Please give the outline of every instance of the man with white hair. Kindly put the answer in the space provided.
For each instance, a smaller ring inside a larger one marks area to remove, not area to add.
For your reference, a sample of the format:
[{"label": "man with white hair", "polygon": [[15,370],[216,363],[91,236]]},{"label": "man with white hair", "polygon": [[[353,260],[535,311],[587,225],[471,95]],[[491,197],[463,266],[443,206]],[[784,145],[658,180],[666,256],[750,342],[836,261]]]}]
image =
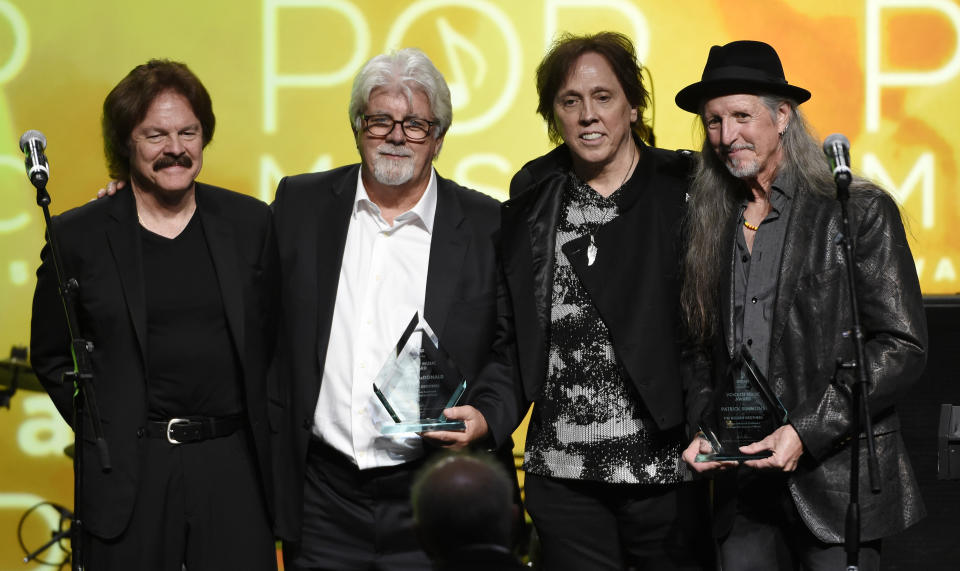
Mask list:
[{"label": "man with white hair", "polygon": [[417,544],[410,504],[410,484],[434,441],[461,446],[487,433],[485,417],[470,405],[446,409],[446,417],[465,421],[466,431],[383,436],[377,427],[372,382],[415,311],[425,318],[470,385],[486,359],[494,341],[498,311],[498,276],[493,237],[499,226],[498,202],[439,176],[432,166],[453,118],[449,90],[441,74],[421,50],[405,49],[371,58],[355,78],[348,112],[362,162],[328,171],[284,178],[277,189],[274,212],[282,263],[282,319],[276,367],[277,379],[273,401],[274,424],[278,431],[278,534],[283,538],[286,569],[429,569],[429,560]]}]

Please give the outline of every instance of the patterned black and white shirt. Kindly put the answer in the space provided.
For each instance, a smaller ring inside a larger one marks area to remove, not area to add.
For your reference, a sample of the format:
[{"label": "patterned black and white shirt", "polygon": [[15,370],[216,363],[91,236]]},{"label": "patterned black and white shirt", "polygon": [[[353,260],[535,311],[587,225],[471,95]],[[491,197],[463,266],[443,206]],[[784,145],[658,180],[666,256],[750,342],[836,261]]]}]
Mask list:
[{"label": "patterned black and white shirt", "polygon": [[553,279],[548,369],[542,395],[535,404],[527,438],[524,467],[527,472],[543,476],[617,483],[672,483],[682,480],[683,472],[680,463],[680,447],[675,437],[661,434],[618,360],[607,328],[561,248],[569,241],[595,231],[618,216],[618,204],[624,193],[640,191],[626,186],[605,198],[570,172],[557,230]]}]

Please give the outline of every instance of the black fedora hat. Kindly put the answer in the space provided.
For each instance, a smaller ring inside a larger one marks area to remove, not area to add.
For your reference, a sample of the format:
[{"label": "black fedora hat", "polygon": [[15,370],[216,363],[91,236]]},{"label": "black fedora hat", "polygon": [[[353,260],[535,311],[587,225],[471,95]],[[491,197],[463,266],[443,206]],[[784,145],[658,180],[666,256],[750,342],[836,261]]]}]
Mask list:
[{"label": "black fedora hat", "polygon": [[780,59],[772,46],[758,41],[742,40],[732,42],[722,46],[712,46],[700,81],[684,88],[676,95],[675,102],[680,108],[693,113],[699,113],[701,104],[708,98],[736,93],[767,93],[786,96],[801,104],[811,97],[810,92],[797,86],[791,85],[786,81]]}]

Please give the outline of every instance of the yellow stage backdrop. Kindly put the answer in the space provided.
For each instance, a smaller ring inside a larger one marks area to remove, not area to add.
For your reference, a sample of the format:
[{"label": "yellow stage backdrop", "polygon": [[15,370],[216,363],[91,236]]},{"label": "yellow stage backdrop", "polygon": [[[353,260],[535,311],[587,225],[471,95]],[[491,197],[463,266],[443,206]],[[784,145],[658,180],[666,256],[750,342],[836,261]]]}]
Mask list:
[{"label": "yellow stage backdrop", "polygon": [[[889,189],[902,205],[925,293],[954,293],[960,289],[960,192],[957,188],[960,115],[960,6],[956,0],[743,0],[735,3],[706,0],[395,0],[170,0],[160,3],[102,0],[88,2],[0,0],[0,353],[28,341],[31,298],[42,235],[42,219],[25,176],[17,141],[23,131],[36,128],[47,135],[54,213],[80,205],[106,181],[99,126],[102,98],[132,67],[154,57],[186,61],[211,92],[218,121],[215,139],[206,152],[202,180],[270,200],[280,175],[331,168],[358,160],[346,114],[351,78],[367,58],[393,47],[416,46],[424,50],[445,74],[453,94],[454,122],[437,165],[441,174],[502,199],[513,171],[549,148],[542,122],[535,114],[534,70],[546,47],[559,31],[587,32],[611,29],[629,33],[653,74],[656,143],[665,148],[697,148],[694,118],[674,107],[674,93],[699,77],[709,46],[739,39],[762,39],[778,48],[790,81],[811,90],[814,98],[803,107],[822,136],[841,131],[851,140],[854,166]],[[43,394],[20,392],[0,415],[0,570],[23,569],[15,528],[24,509],[43,498],[71,506],[70,464],[62,451],[72,437]],[[27,523],[31,546],[49,535],[41,522],[57,519],[48,511]]]}]

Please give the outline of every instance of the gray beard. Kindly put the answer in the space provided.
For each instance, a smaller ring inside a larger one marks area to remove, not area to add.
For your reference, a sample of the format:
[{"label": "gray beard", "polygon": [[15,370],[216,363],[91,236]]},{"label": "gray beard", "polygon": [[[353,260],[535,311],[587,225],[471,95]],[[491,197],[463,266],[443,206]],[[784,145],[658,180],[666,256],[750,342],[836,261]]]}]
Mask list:
[{"label": "gray beard", "polygon": [[399,161],[377,157],[373,161],[373,174],[375,179],[381,184],[388,186],[397,186],[402,185],[408,182],[413,178],[414,164],[413,158],[409,157]]},{"label": "gray beard", "polygon": [[759,172],[760,165],[758,161],[754,160],[755,161],[741,161],[736,164],[726,161],[725,165],[731,174],[738,179],[744,179],[756,177]]}]

